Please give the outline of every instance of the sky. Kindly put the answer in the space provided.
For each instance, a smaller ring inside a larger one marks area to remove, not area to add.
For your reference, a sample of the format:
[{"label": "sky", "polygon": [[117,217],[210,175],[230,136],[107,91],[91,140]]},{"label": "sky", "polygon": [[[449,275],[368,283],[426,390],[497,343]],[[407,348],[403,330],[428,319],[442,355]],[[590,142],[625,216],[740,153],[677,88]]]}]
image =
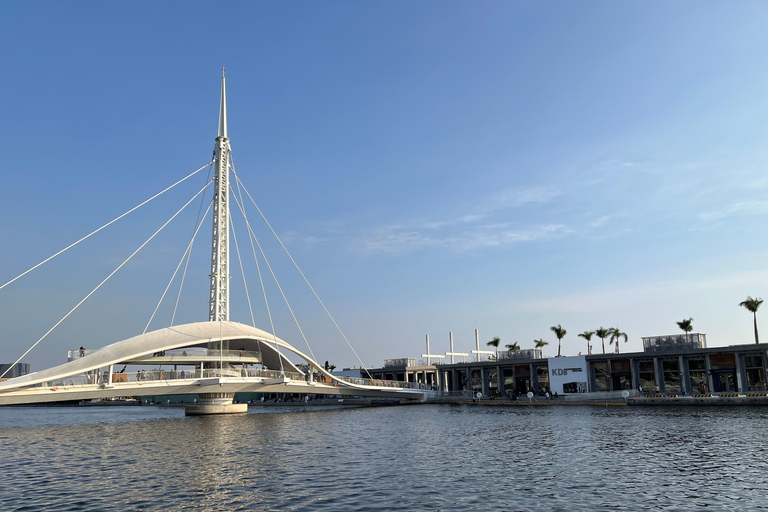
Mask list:
[{"label": "sky", "polygon": [[[226,66],[229,130],[235,170],[361,359],[355,356],[250,204],[247,215],[316,358],[338,366],[380,366],[388,358],[421,357],[429,334],[432,354],[445,354],[452,331],[457,351],[473,351],[475,328],[483,345],[494,336],[529,349],[539,337],[547,340],[546,357],[558,353],[552,326],[564,327],[563,355],[586,353],[587,344],[577,333],[616,326],[629,336],[621,352],[642,351],[642,337],[678,333],[677,321],[689,318],[711,347],[754,342],[751,313],[738,305],[748,296],[768,297],[768,174],[768,31],[768,4],[761,2],[338,1],[274,2],[0,2],[0,80],[1,218],[0,285],[210,162],[217,128],[221,67]],[[0,291],[0,361],[14,362],[205,185],[207,168],[144,207]],[[65,362],[67,350],[99,347],[143,332],[191,238],[203,199],[198,198],[23,359],[36,370]],[[175,316],[178,274],[148,328],[207,320],[211,226],[208,218],[196,238]],[[303,349],[307,347],[262,259],[270,322],[242,216],[232,214],[256,325]],[[240,266],[232,251],[231,320],[252,323]]]}]

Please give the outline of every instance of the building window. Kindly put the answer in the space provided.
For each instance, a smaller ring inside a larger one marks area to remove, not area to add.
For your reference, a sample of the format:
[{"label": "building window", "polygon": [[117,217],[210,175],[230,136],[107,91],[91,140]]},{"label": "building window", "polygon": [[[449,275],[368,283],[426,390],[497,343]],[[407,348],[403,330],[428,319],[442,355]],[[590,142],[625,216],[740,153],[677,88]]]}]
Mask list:
[{"label": "building window", "polygon": [[488,373],[489,391],[492,396],[497,394],[498,390],[498,372],[496,368],[488,369]]},{"label": "building window", "polygon": [[638,363],[639,377],[639,385],[647,392],[655,391],[657,386],[655,379],[654,364],[652,360],[650,361],[641,361]]},{"label": "building window", "polygon": [[747,379],[747,389],[750,391],[762,391],[766,390],[766,386],[765,373],[763,365],[763,357],[760,355],[752,355],[744,357]]},{"label": "building window", "polygon": [[692,394],[705,393],[707,389],[706,367],[704,359],[692,359],[688,361],[689,375]]},{"label": "building window", "polygon": [[610,375],[607,362],[594,362],[593,366],[595,381],[595,391],[610,391]]},{"label": "building window", "polygon": [[504,386],[504,393],[512,393],[515,389],[515,384],[514,373],[513,369],[509,368],[505,368],[501,371],[503,372]]},{"label": "building window", "polygon": [[540,391],[546,388],[548,392],[552,390],[549,389],[549,373],[548,366],[537,366],[536,369],[538,380],[538,388]]},{"label": "building window", "polygon": [[612,390],[623,390],[632,388],[631,375],[631,367],[629,359],[615,359],[611,361]]},{"label": "building window", "polygon": [[735,368],[735,357],[734,353],[721,353],[719,354],[710,354],[710,364],[711,368],[716,369],[730,369]]},{"label": "building window", "polygon": [[472,391],[475,393],[482,392],[482,373],[480,369],[471,369],[471,381]]},{"label": "building window", "polygon": [[518,394],[524,394],[532,390],[532,384],[530,377],[530,369],[529,365],[516,365],[514,370],[515,374],[516,388]]},{"label": "building window", "polygon": [[679,361],[676,359],[667,359],[662,362],[664,384],[666,393],[680,393],[681,391],[680,375],[679,370]]}]

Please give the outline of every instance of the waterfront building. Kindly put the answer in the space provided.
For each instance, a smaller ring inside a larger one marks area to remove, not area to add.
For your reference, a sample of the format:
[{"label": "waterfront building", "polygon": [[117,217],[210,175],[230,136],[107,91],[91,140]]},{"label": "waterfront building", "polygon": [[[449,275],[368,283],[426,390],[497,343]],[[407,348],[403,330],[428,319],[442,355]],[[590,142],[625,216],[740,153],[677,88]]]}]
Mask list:
[{"label": "waterfront building", "polygon": [[641,386],[645,393],[688,395],[704,392],[714,394],[760,392],[766,391],[766,363],[768,359],[768,344],[749,344],[707,348],[705,334],[693,333],[685,335],[672,335],[643,337],[643,352],[596,354],[544,359],[539,350],[501,352],[498,359],[437,365],[441,383],[440,390],[446,392],[467,392],[480,393],[484,396],[551,392],[560,394],[638,392]]},{"label": "waterfront building", "polygon": [[366,371],[361,369],[359,372],[361,377],[368,378],[368,374],[374,379],[387,380],[423,384],[436,387],[440,387],[438,371],[436,366],[431,364],[427,365],[423,365],[417,364],[415,358],[400,358],[396,359],[385,359],[383,368],[373,368]]},{"label": "waterfront building", "polygon": [[4,380],[29,374],[30,372],[30,363],[20,363],[12,364],[6,363],[0,364],[0,375],[4,375],[3,381]]},{"label": "waterfront building", "polygon": [[503,395],[514,393],[523,395],[529,391],[536,393],[541,389],[549,388],[549,379],[548,360],[543,357],[541,349],[531,349],[504,352],[500,352],[498,359],[492,357],[488,360],[436,365],[442,382],[441,390],[445,392],[471,391],[476,394],[481,392],[484,396]]}]

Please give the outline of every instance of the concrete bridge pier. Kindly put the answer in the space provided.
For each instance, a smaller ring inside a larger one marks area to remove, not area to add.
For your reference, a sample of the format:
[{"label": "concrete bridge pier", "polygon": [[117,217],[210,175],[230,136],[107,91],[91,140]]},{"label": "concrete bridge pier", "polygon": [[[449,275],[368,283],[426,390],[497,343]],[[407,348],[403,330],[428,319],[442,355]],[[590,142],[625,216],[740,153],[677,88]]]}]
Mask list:
[{"label": "concrete bridge pier", "polygon": [[190,416],[230,414],[243,414],[248,412],[248,404],[233,404],[234,393],[199,393],[200,402],[196,404],[185,405],[185,415]]}]

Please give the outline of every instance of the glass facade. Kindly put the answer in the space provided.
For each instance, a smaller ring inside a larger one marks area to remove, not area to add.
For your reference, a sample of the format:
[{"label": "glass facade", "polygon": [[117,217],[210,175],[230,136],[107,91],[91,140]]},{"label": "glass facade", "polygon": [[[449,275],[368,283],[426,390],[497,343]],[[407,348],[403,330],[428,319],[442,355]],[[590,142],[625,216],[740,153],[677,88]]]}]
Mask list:
[{"label": "glass facade", "polygon": [[530,365],[516,365],[514,371],[515,377],[515,381],[516,389],[518,394],[524,394],[528,392],[531,388],[530,371]]},{"label": "glass facade", "polygon": [[652,393],[657,391],[657,385],[655,377],[654,366],[653,360],[638,361],[638,370],[639,384],[643,389],[645,393]]},{"label": "glass facade", "polygon": [[537,366],[536,369],[538,385],[538,390],[540,391],[546,388],[548,392],[550,390],[549,385],[549,373],[548,366]]},{"label": "glass facade", "polygon": [[710,366],[712,375],[713,391],[718,393],[725,392],[729,393],[737,391],[737,382],[735,364],[735,353],[710,354]]},{"label": "glass facade", "polygon": [[744,357],[748,391],[762,391],[766,390],[766,385],[764,365],[762,355],[750,355]]},{"label": "glass facade", "polygon": [[611,370],[612,390],[627,390],[633,388],[631,377],[631,367],[629,359],[615,359],[610,361]]},{"label": "glass facade", "polygon": [[690,381],[691,391],[692,394],[705,394],[708,390],[706,374],[706,364],[704,358],[700,359],[692,359],[688,360],[689,377]]},{"label": "glass facade", "polygon": [[457,376],[457,385],[456,390],[461,391],[463,391],[467,389],[467,385],[466,374],[464,370],[461,370],[456,372]]},{"label": "glass facade", "polygon": [[610,376],[609,369],[607,361],[602,361],[593,363],[593,367],[595,382],[595,391],[610,391]]},{"label": "glass facade", "polygon": [[488,372],[488,378],[489,392],[492,397],[498,394],[498,368],[489,368],[487,374]]},{"label": "glass facade", "polygon": [[711,368],[716,369],[730,369],[735,368],[735,354],[731,353],[726,353],[722,354],[710,354],[710,362]]},{"label": "glass facade", "polygon": [[664,392],[668,393],[680,393],[681,391],[680,373],[679,368],[679,362],[677,358],[673,359],[666,359],[662,361],[662,365],[664,386]]},{"label": "glass facade", "polygon": [[514,370],[511,368],[504,368],[502,371],[503,378],[504,394],[514,392],[515,388]]},{"label": "glass facade", "polygon": [[471,369],[471,388],[474,393],[482,392],[482,371],[479,369]]}]

